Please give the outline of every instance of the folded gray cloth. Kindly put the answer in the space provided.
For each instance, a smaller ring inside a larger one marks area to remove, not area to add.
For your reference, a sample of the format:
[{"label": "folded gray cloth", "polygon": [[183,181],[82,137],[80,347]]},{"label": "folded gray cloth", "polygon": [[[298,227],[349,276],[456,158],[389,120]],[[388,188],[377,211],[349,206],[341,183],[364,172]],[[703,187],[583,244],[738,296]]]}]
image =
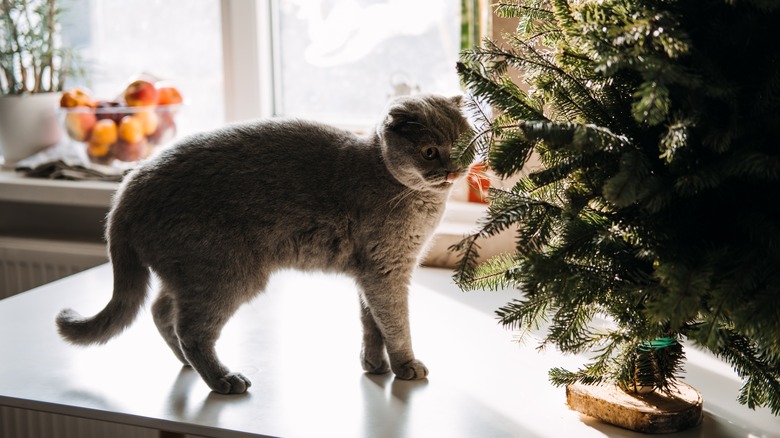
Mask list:
[{"label": "folded gray cloth", "polygon": [[112,181],[121,181],[124,174],[128,171],[130,167],[117,167],[97,164],[90,161],[84,147],[66,138],[58,143],[42,151],[20,161],[16,164],[15,169],[30,177],[54,179]]}]

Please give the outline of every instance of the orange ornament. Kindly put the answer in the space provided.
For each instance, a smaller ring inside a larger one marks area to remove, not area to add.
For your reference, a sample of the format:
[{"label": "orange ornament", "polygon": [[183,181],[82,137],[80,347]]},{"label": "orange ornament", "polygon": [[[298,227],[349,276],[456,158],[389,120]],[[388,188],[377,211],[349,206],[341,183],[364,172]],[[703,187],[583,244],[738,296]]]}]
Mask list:
[{"label": "orange ornament", "polygon": [[487,166],[482,163],[477,163],[470,168],[467,178],[468,188],[468,201],[478,203],[488,203],[488,197],[490,185],[490,180],[487,174]]}]

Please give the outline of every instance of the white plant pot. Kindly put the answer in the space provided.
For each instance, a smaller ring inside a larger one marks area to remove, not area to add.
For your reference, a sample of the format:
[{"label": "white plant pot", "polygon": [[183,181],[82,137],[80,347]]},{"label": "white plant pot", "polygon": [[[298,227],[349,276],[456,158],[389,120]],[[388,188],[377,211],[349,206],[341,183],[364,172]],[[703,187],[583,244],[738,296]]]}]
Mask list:
[{"label": "white plant pot", "polygon": [[62,128],[57,114],[61,93],[39,93],[41,94],[11,95],[0,96],[0,145],[4,159],[4,168],[13,168],[17,162],[38,152],[58,142],[62,137]]}]

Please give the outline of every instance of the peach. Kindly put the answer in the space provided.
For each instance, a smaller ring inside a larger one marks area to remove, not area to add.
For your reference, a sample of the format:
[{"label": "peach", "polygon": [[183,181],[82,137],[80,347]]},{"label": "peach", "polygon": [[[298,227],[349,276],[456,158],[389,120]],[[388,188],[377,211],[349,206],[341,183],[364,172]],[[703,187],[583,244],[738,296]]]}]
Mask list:
[{"label": "peach", "polygon": [[65,126],[68,133],[71,138],[77,141],[86,141],[90,136],[91,132],[97,121],[95,114],[92,112],[68,112],[65,117]]},{"label": "peach", "polygon": [[128,106],[153,106],[158,104],[159,94],[153,83],[143,80],[136,80],[129,85],[125,90],[124,95],[125,100]]},{"label": "peach", "polygon": [[112,119],[102,119],[97,121],[92,131],[90,142],[105,144],[109,145],[116,142],[118,138],[118,127]]},{"label": "peach", "polygon": [[144,139],[144,135],[142,125],[140,121],[137,117],[128,115],[123,117],[120,122],[118,128],[118,137],[122,140],[128,143],[137,143]]},{"label": "peach", "polygon": [[89,90],[77,87],[64,91],[60,100],[60,106],[64,108],[83,107],[96,107],[96,102],[93,98]]},{"label": "peach", "polygon": [[151,135],[157,130],[159,123],[159,117],[155,111],[141,111],[133,115],[138,119],[141,124],[143,134],[147,136]]},{"label": "peach", "polygon": [[183,100],[182,96],[179,90],[174,86],[166,82],[157,82],[155,85],[159,94],[158,105],[166,105],[181,104]]}]

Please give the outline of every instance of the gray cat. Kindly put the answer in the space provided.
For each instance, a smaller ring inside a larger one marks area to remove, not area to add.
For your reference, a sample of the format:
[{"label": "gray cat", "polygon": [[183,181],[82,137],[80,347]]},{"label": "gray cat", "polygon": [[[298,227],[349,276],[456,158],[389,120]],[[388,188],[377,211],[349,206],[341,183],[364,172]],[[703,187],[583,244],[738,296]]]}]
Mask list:
[{"label": "gray cat", "polygon": [[89,319],[68,308],[56,317],[60,334],[74,344],[104,343],[130,325],[146,299],[150,268],[160,279],[161,289],[151,311],[161,335],[182,363],[193,367],[213,391],[224,393],[244,393],[251,382],[239,373],[232,372],[218,360],[214,346],[224,325],[240,305],[262,291],[271,273],[286,268],[344,273],[353,277],[359,287],[363,330],[362,367],[371,374],[392,371],[401,379],[424,379],[429,371],[412,351],[408,315],[408,284],[423,247],[440,221],[451,184],[461,170],[450,158],[453,142],[470,127],[460,111],[461,99],[428,95],[396,99],[388,107],[387,114],[374,132],[365,137],[317,123],[293,120],[245,123],[190,137],[129,174],[114,197],[106,232],[114,275],[113,296],[105,308]]}]

